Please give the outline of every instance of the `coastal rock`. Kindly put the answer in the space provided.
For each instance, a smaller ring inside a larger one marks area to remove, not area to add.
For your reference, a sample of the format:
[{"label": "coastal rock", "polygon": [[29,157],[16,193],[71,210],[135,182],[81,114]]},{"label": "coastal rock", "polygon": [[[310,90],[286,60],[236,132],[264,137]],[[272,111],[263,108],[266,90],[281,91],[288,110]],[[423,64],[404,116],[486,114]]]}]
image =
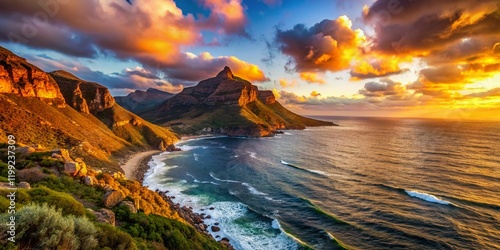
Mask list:
[{"label": "coastal rock", "polygon": [[24,181],[22,181],[18,184],[18,188],[31,189],[31,187],[29,183]]},{"label": "coastal rock", "polygon": [[72,176],[76,176],[81,167],[80,167],[79,163],[73,161],[69,161],[64,164],[64,172],[69,175]]},{"label": "coastal rock", "polygon": [[220,231],[220,227],[216,226],[211,226],[212,233],[213,232],[219,232]]},{"label": "coastal rock", "polygon": [[134,204],[130,201],[123,201],[119,203],[119,206],[124,206],[128,208],[131,214],[132,213],[137,213],[137,209]]},{"label": "coastal rock", "polygon": [[65,101],[57,84],[52,77],[37,67],[29,63],[23,58],[16,55],[3,47],[0,47],[0,93],[6,93],[15,94],[24,97],[36,97],[52,105],[53,104],[61,108],[65,107]]},{"label": "coastal rock", "polygon": [[105,207],[109,208],[113,207],[119,203],[124,200],[125,196],[124,195],[121,191],[115,190],[110,190],[103,196],[102,200]]},{"label": "coastal rock", "polygon": [[97,211],[95,211],[91,210],[96,217],[96,221],[99,222],[107,223],[112,225],[115,226],[115,213],[108,209],[102,208]]}]

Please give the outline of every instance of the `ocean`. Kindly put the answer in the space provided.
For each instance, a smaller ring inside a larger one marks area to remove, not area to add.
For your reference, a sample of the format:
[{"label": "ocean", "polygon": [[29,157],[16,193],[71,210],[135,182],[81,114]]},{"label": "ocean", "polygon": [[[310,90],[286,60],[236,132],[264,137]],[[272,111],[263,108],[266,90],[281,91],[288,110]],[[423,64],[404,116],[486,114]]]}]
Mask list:
[{"label": "ocean", "polygon": [[423,119],[320,117],[339,124],[339,127],[313,127],[302,130],[291,130],[271,138],[239,138],[217,137],[184,141],[178,144],[183,151],[154,155],[143,183],[151,189],[167,191],[176,203],[192,207],[195,212],[210,215],[204,224],[218,226],[221,230],[211,234],[218,239],[226,237],[236,249],[338,249],[343,247],[350,249],[500,249],[500,122]]}]

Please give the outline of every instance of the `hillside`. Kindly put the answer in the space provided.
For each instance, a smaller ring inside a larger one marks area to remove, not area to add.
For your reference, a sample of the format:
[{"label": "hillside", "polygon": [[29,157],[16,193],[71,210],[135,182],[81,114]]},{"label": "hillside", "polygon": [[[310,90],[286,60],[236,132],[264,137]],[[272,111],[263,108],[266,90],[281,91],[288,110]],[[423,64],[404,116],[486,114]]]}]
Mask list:
[{"label": "hillside", "polygon": [[86,162],[98,168],[116,171],[120,171],[118,160],[134,152],[153,148],[162,150],[171,149],[178,137],[169,130],[152,124],[118,106],[106,88],[96,83],[85,82],[66,72],[60,71],[48,74],[20,57],[5,49],[0,47],[0,142],[6,142],[8,134],[15,135],[18,144],[46,148],[68,148],[72,154],[84,158]]},{"label": "hillside", "polygon": [[130,93],[126,96],[115,96],[114,98],[117,103],[124,108],[134,113],[142,112],[152,108],[160,104],[166,100],[174,96],[174,94],[156,89],[150,88],[145,91],[139,90]]},{"label": "hillside", "polygon": [[106,125],[114,134],[132,144],[139,146],[148,145],[156,149],[165,150],[173,148],[173,143],[179,139],[171,130],[150,123],[136,115],[126,110],[117,104],[107,88],[97,83],[85,81],[65,71],[55,71],[50,73],[60,87],[63,94],[68,104],[82,113],[91,113]]},{"label": "hillside", "polygon": [[140,114],[145,119],[164,126],[170,126],[177,132],[184,134],[223,134],[231,136],[243,136],[258,137],[271,135],[278,129],[303,129],[307,126],[330,126],[334,123],[316,120],[300,116],[288,110],[276,101],[272,91],[262,91],[248,81],[233,75],[229,68],[225,67],[216,77],[204,80],[193,87],[185,88],[182,92],[151,109]]}]

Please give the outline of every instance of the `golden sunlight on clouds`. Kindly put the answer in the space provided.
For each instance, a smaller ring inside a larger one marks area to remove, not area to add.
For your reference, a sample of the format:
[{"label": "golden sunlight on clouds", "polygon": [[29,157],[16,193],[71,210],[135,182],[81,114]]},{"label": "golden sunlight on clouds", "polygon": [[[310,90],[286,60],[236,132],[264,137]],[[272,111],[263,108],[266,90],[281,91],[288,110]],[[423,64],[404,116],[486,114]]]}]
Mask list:
[{"label": "golden sunlight on clouds", "polygon": [[301,72],[300,74],[300,78],[305,81],[309,83],[313,83],[324,84],[326,83],[322,78],[318,77],[317,73],[311,72]]}]

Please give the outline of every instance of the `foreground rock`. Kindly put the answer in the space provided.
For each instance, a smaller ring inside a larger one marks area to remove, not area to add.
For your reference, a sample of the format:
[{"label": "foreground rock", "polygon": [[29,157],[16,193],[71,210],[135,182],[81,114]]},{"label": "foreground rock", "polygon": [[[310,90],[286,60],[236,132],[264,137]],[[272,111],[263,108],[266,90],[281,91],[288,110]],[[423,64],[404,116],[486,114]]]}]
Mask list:
[{"label": "foreground rock", "polygon": [[110,190],[104,195],[102,200],[105,207],[110,208],[115,206],[119,203],[123,201],[125,198],[124,194],[120,191],[116,190]]}]

